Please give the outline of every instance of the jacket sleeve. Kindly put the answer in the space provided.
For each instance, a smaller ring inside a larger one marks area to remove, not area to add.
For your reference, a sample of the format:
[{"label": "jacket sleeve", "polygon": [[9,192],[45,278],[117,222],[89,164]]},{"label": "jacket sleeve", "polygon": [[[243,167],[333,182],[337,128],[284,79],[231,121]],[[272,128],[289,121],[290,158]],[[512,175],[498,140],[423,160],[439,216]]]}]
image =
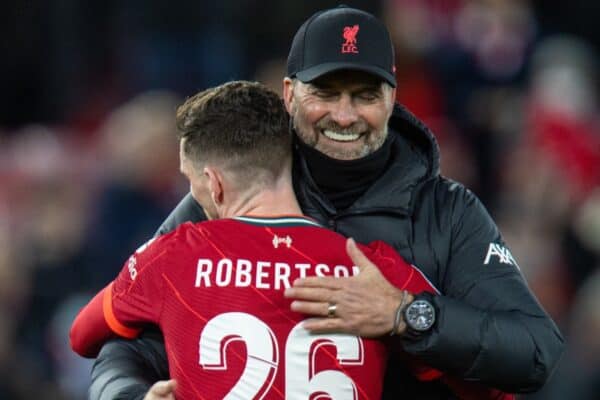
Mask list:
[{"label": "jacket sleeve", "polygon": [[93,366],[89,394],[89,400],[142,400],[155,381],[169,379],[168,364],[162,334],[157,330],[145,330],[138,339],[130,340],[116,339],[108,342],[103,346]]},{"label": "jacket sleeve", "polygon": [[195,200],[189,192],[180,202],[161,225],[154,236],[159,236],[172,231],[178,226],[185,222],[199,222],[207,219],[200,205]]},{"label": "jacket sleeve", "polygon": [[431,365],[469,381],[480,382],[511,393],[522,393],[538,390],[546,382],[557,363],[563,350],[564,341],[558,329],[527,286],[516,261],[503,241],[495,224],[479,200],[468,190],[454,182],[444,196],[436,197],[437,209],[453,210],[439,217],[438,228],[447,235],[443,242],[449,244],[445,265],[439,267],[442,296],[435,296],[434,303],[437,310],[437,320],[431,332],[416,340],[402,339],[405,351],[418,356]]},{"label": "jacket sleeve", "polygon": [[[92,368],[92,382],[89,393],[89,400],[141,400],[155,381],[169,379],[169,374],[166,353],[162,336],[158,331],[148,332],[144,331],[139,338],[134,340],[114,339],[104,345]],[[202,209],[189,193],[177,206],[158,229],[156,236],[170,232],[182,223],[189,221],[198,222],[205,219]]]}]

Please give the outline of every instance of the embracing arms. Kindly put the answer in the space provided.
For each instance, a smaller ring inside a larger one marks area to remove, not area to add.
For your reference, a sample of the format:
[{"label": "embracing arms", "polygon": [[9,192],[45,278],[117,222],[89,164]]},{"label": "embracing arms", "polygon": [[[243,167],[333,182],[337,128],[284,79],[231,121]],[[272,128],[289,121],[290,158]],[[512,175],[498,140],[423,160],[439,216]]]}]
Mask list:
[{"label": "embracing arms", "polygon": [[[443,371],[468,381],[481,383],[512,393],[530,392],[538,389],[546,382],[557,363],[564,345],[560,332],[530,291],[514,259],[503,242],[496,226],[478,199],[462,186],[443,181],[419,200],[414,216],[413,235],[413,251],[415,264],[421,267],[429,264],[430,279],[437,283],[442,294],[433,299],[437,314],[437,322],[431,330],[417,339],[398,338],[406,352]],[[313,322],[310,327],[315,330],[352,332],[361,335],[381,335],[389,333],[394,307],[399,303],[397,291],[384,289],[386,283],[375,276],[357,276],[336,282],[337,287],[328,287],[325,281],[317,278],[297,282],[294,288],[310,288],[312,292],[303,291],[297,310],[315,314],[313,302],[335,302],[341,317],[334,321],[326,319]]]},{"label": "embracing arms", "polygon": [[[92,369],[92,381],[89,393],[89,400],[142,400],[155,382],[169,379],[168,365],[163,337],[158,328],[154,329],[145,329],[138,338],[131,340],[117,339],[107,342],[101,349]],[[179,204],[158,230],[157,235],[166,233],[173,230],[182,223],[188,221],[197,222],[205,219],[204,212],[189,193]],[[163,397],[149,397],[158,399]]]},{"label": "embracing arms", "polygon": [[557,327],[544,310],[528,287],[516,261],[503,241],[495,224],[476,196],[458,184],[450,184],[452,189],[434,198],[450,207],[446,226],[451,227],[449,254],[445,268],[441,270],[441,289],[444,295],[433,300],[439,311],[439,320],[430,334],[417,341],[403,340],[405,351],[416,355],[435,366],[470,381],[479,381],[512,392],[522,393],[538,390],[547,380],[556,366],[564,346],[564,341]]}]

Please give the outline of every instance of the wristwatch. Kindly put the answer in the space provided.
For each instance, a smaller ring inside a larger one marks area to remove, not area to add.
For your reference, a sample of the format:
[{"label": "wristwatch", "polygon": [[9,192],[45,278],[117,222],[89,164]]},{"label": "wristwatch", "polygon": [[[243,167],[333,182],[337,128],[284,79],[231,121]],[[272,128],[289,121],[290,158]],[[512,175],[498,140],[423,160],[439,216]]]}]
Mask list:
[{"label": "wristwatch", "polygon": [[419,336],[432,328],[436,320],[436,311],[434,306],[432,303],[432,296],[426,293],[415,296],[412,302],[405,307],[403,314],[404,321],[407,327],[407,336]]}]

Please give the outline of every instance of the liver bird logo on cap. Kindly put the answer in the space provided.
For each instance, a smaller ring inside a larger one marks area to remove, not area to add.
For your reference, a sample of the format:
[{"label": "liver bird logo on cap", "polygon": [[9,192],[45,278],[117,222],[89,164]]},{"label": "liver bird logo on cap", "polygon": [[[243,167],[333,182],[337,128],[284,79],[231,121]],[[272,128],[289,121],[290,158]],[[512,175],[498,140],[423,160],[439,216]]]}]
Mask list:
[{"label": "liver bird logo on cap", "polygon": [[345,43],[342,44],[341,53],[359,53],[358,49],[356,45],[357,41],[356,37],[359,30],[359,25],[356,25],[344,27],[343,32],[343,38],[345,39]]}]

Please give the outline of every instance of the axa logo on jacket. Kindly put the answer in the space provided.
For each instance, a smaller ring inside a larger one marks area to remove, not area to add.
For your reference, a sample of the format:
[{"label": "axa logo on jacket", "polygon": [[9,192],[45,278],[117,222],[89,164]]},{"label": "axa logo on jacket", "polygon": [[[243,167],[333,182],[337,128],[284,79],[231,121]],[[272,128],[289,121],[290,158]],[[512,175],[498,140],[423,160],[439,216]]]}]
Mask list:
[{"label": "axa logo on jacket", "polygon": [[502,245],[495,243],[490,243],[487,252],[485,259],[483,263],[484,265],[488,265],[492,257],[498,257],[500,263],[512,265],[519,269],[520,269],[516,261],[512,255],[509,249]]}]

